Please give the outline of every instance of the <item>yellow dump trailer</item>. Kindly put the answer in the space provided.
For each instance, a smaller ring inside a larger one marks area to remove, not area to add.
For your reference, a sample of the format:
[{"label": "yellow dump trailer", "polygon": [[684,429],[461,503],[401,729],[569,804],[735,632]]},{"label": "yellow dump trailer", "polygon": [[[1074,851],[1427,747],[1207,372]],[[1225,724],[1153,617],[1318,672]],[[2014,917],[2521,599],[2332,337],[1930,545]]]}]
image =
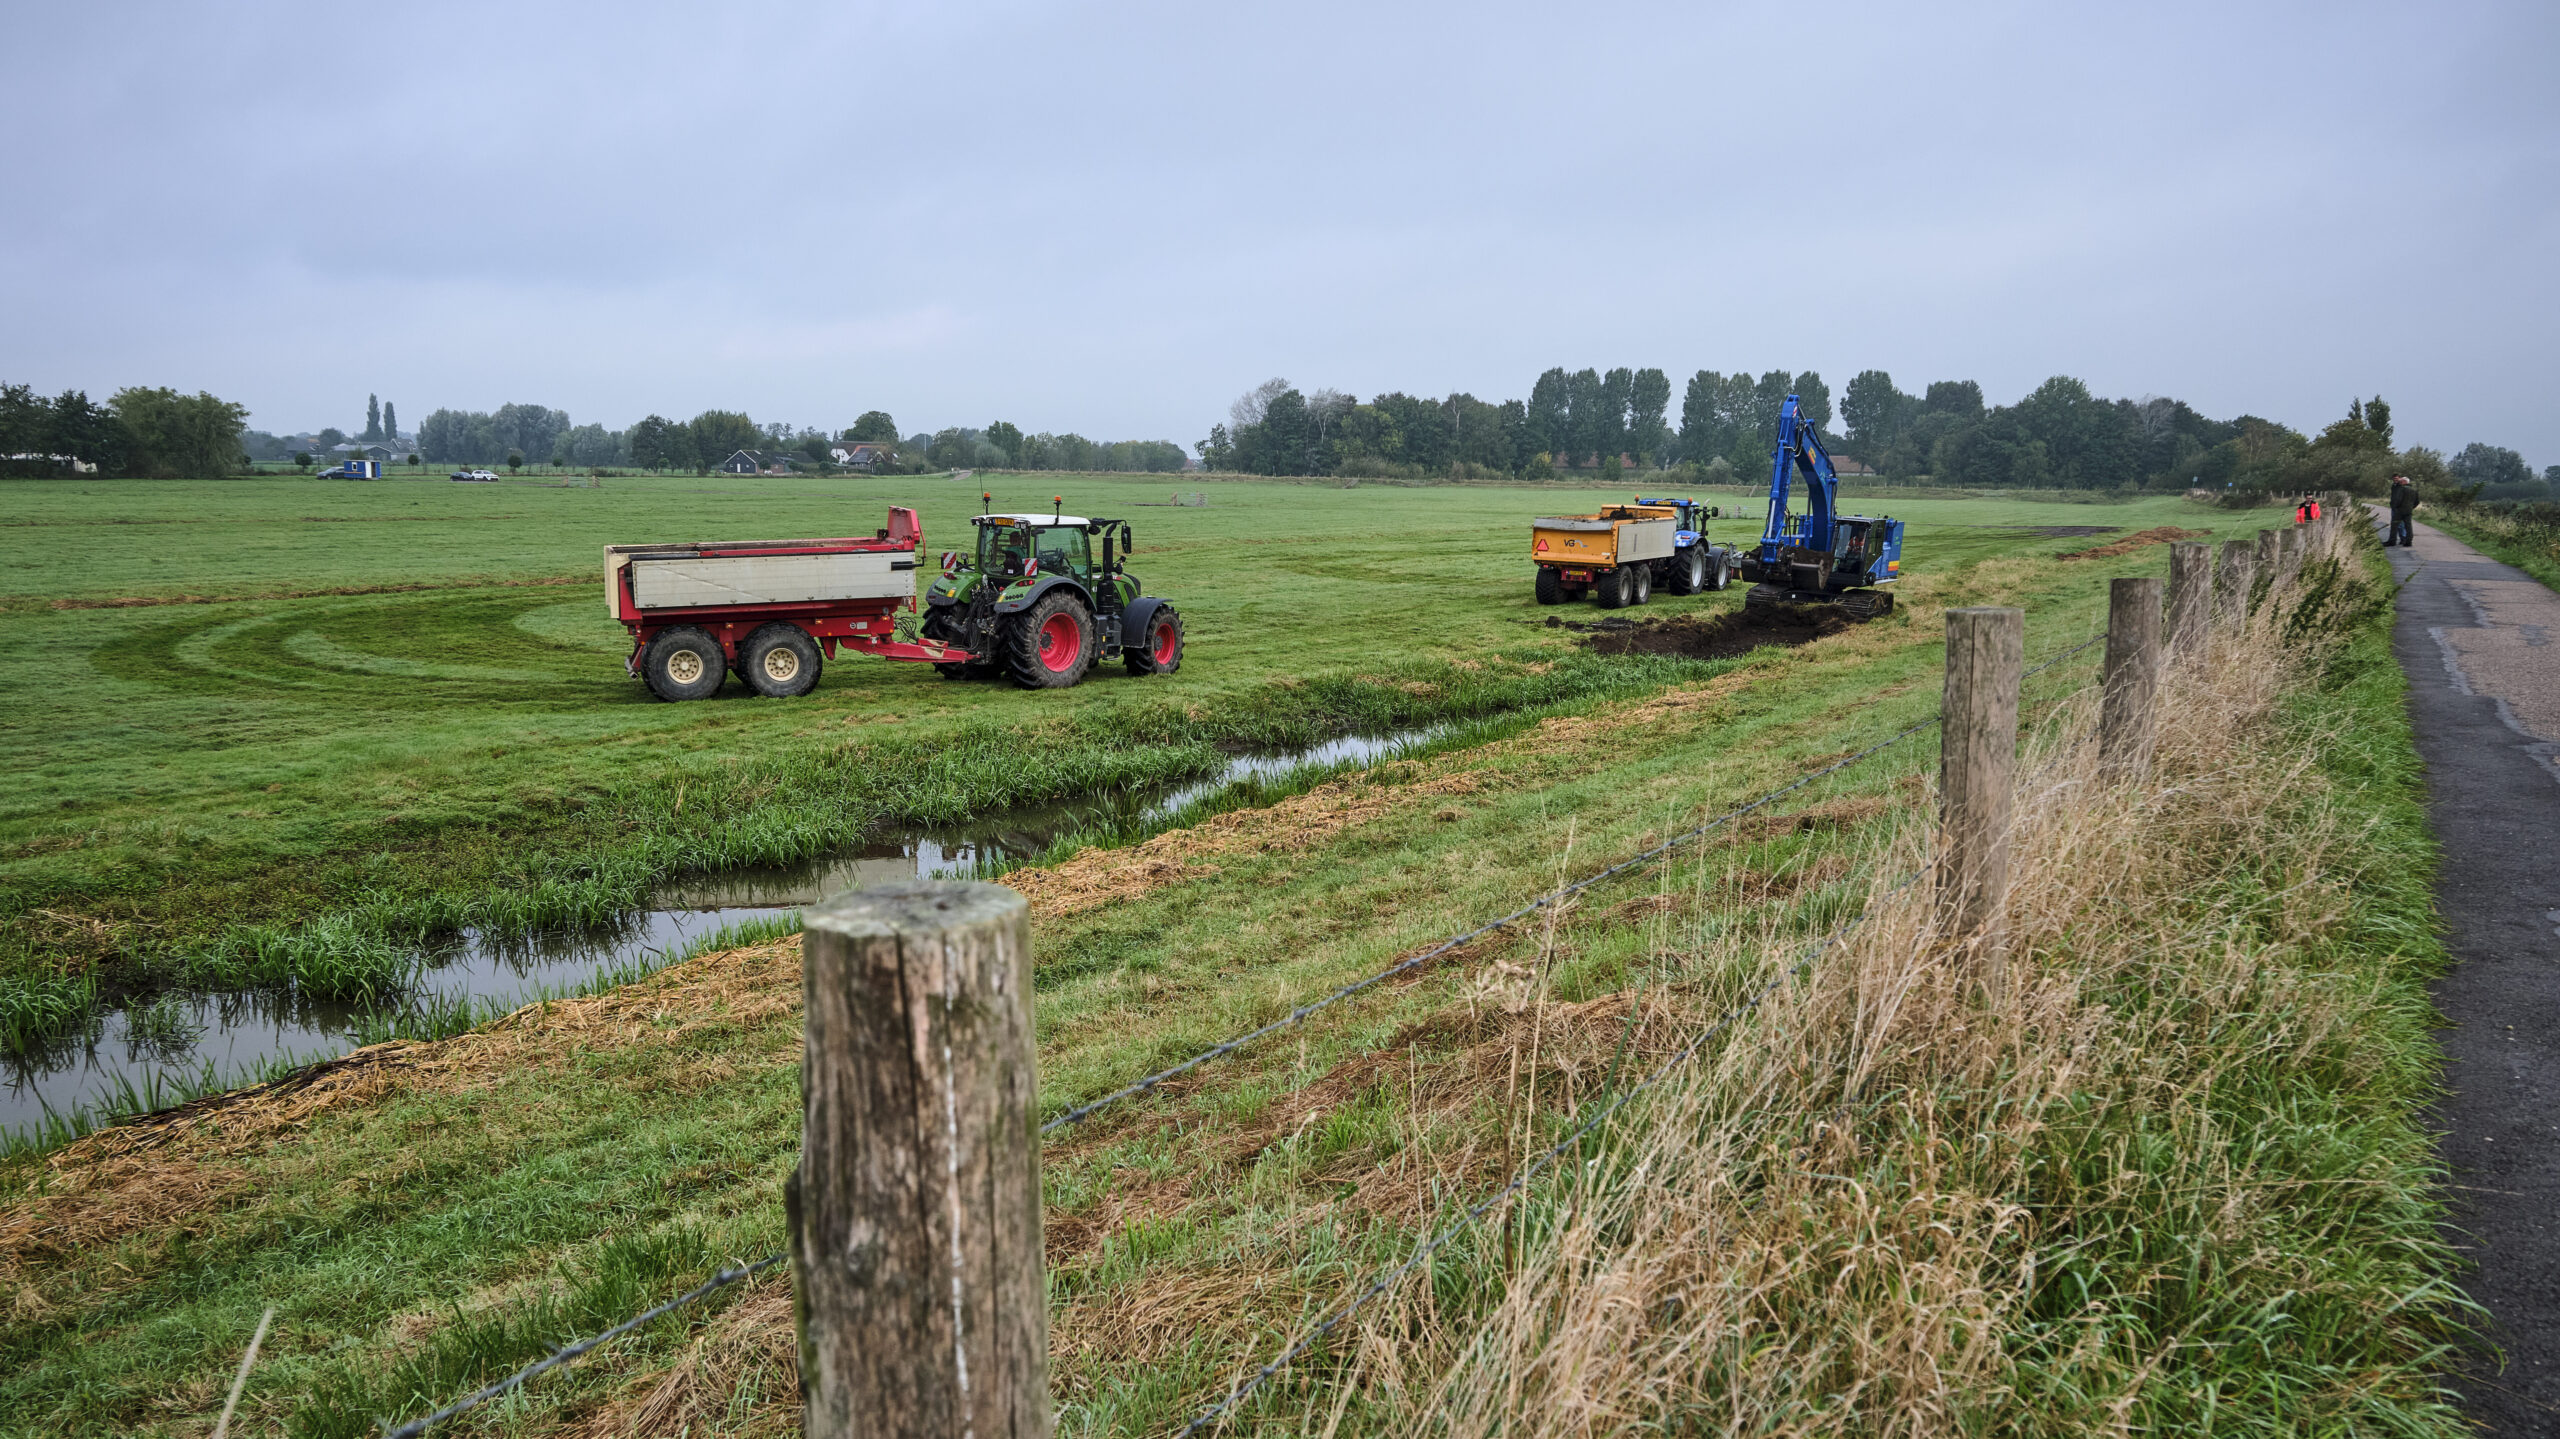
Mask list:
[{"label": "yellow dump trailer", "polygon": [[1536,597],[1540,604],[1561,604],[1591,595],[1607,608],[1646,603],[1656,582],[1672,594],[1685,595],[1727,588],[1739,560],[1730,545],[1709,542],[1705,522],[1720,517],[1720,509],[1688,497],[1638,498],[1636,503],[1609,505],[1590,515],[1535,518],[1532,522],[1532,558],[1536,565]]}]

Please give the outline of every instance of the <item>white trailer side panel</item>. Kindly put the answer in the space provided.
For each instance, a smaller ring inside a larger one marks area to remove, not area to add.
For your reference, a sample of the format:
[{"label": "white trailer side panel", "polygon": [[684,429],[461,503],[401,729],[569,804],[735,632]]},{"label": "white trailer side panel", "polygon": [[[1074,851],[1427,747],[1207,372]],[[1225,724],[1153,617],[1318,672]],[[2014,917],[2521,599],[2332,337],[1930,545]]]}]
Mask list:
[{"label": "white trailer side panel", "polygon": [[1617,541],[1617,561],[1622,564],[1668,558],[1675,551],[1677,526],[1675,519],[1620,520]]},{"label": "white trailer side panel", "polygon": [[707,553],[694,557],[628,556],[633,601],[641,610],[708,606],[822,602],[838,600],[912,597],[915,586],[915,555],[911,552],[846,552],[827,554],[767,555],[728,555]]}]

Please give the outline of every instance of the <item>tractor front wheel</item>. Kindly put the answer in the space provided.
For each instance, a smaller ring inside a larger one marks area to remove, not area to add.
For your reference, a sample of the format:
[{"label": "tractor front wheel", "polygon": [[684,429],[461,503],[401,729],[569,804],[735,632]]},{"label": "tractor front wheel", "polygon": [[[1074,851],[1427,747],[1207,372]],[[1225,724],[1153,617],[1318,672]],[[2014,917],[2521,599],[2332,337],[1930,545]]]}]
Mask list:
[{"label": "tractor front wheel", "polygon": [[1088,673],[1095,647],[1094,620],[1071,591],[1056,589],[1013,618],[1005,636],[1004,657],[1009,676],[1025,688],[1067,688],[1079,683]]},{"label": "tractor front wheel", "polygon": [[1123,649],[1124,666],[1132,675],[1171,674],[1179,669],[1183,656],[1184,634],[1181,618],[1171,605],[1159,605],[1151,617],[1141,643]]}]

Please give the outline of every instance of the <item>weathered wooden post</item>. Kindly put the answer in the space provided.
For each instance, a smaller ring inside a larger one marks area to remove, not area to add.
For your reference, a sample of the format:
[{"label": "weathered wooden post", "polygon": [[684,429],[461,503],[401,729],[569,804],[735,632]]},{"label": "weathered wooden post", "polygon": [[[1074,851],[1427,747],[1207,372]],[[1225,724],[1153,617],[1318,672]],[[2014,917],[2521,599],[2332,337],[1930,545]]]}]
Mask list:
[{"label": "weathered wooden post", "polygon": [[785,1190],[795,1281],[805,1434],[831,1439],[1045,1439],[1051,1432],[1027,903],[1014,891],[986,882],[901,882],[844,894],[804,913],[804,1127],[802,1161]]},{"label": "weathered wooden post", "polygon": [[2210,545],[2202,542],[2180,542],[2172,545],[2168,608],[2169,650],[2179,657],[2200,654],[2205,644],[2211,610],[2213,578],[2213,553]]},{"label": "weathered wooden post", "polygon": [[2282,577],[2280,531],[2273,529],[2261,529],[2256,537],[2254,563],[2256,575],[2264,577],[2271,593]]},{"label": "weathered wooden post", "polygon": [[2102,687],[2099,745],[2101,774],[2113,780],[2138,781],[2148,772],[2156,730],[2155,701],[2160,660],[2162,580],[2145,577],[2112,579]]},{"label": "weathered wooden post", "polygon": [[2005,996],[2005,919],[2018,713],[2023,664],[2023,611],[2013,607],[1966,607],[1947,610],[1946,671],[1942,701],[1941,826],[1937,904],[1942,932],[1981,951],[1986,985],[1995,1004]]},{"label": "weathered wooden post", "polygon": [[2227,627],[2236,627],[2246,618],[2250,593],[2254,579],[2254,546],[2251,541],[2234,539],[2223,543],[2215,575],[2215,612],[2217,620]]}]

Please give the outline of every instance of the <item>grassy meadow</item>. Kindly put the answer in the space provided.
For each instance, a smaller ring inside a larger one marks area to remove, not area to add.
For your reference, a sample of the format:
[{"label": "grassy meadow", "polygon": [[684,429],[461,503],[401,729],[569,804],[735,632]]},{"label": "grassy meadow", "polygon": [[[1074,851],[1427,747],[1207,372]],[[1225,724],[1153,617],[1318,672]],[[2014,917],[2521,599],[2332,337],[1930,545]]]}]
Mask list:
[{"label": "grassy meadow", "polygon": [[[1167,1435],[1336,1302],[1865,906],[1877,913],[1720,1045],[1242,1406],[1227,1433],[2456,1433],[2432,1374],[2462,1330],[2429,1186],[2426,840],[2367,550],[2325,579],[2296,661],[2262,630],[2175,682],[2156,782],[2109,790],[2089,769],[2092,649],[2029,681],[2014,1011],[1983,1025],[1893,882],[1915,867],[1937,744],[1927,731],[1701,842],[1051,1140],[1043,1163],[1059,1433]],[[860,816],[980,803],[1190,764],[1228,745],[1468,714],[1445,741],[1370,771],[1007,876],[1032,901],[1043,1110],[1089,1098],[1891,734],[1935,709],[1945,605],[2021,604],[2032,663],[2095,633],[2111,575],[2165,571],[2164,546],[2082,561],[2022,525],[2255,530],[2259,519],[2161,501],[2119,506],[1916,500],[1898,614],[1803,646],[1708,662],[1594,656],[1530,601],[1519,521],[1599,494],[1212,484],[1208,509],[1133,508],[1191,483],[1087,482],[1070,506],[1136,519],[1141,573],[1191,618],[1193,656],[1169,682],[1105,675],[1063,695],[949,685],[919,666],[842,664],[808,701],[652,706],[619,674],[619,640],[582,568],[607,539],[867,529],[881,503],[912,496],[944,544],[969,504],[922,481],[665,481],[586,491],[277,487],[165,492],[212,523],[312,550],[307,574],[272,553],[159,591],[244,594],[377,582],[342,553],[414,523],[413,592],[65,610],[35,586],[16,614],[79,683],[7,715],[22,734],[129,723],[136,752],[42,778],[78,803],[13,810],[12,893],[28,915],[87,884],[135,898],[114,923],[185,925],[116,883],[146,864],[221,923],[424,912],[478,886],[574,883],[568,864],[662,867],[759,825],[802,838]],[[263,1306],[278,1316],[242,1406],[246,1432],[350,1437],[416,1414],[780,1243],[780,1185],[798,1150],[798,953],[791,938],[698,956],[610,993],[538,1006],[456,1038],[379,1045],[312,1079],[0,1160],[0,1434],[203,1432]],[[621,1341],[452,1431],[525,1436],[796,1433],[789,1280],[776,1271]],[[1655,600],[1653,614],[1722,611],[1731,595]],[[168,671],[100,659],[120,645],[174,657]],[[575,594],[499,582],[577,573]],[[118,574],[80,597],[147,593]]]},{"label": "grassy meadow", "polygon": [[[299,983],[316,990],[365,991],[395,975],[404,945],[467,925],[504,931],[589,922],[642,903],[654,884],[689,871],[802,859],[849,842],[883,819],[930,820],[1213,770],[1236,745],[1277,745],[1644,690],[1697,671],[1684,661],[1595,660],[1530,602],[1522,522],[1623,492],[1208,483],[1205,509],[1166,503],[1203,482],[1046,475],[946,478],[676,477],[464,485],[445,481],[11,482],[0,537],[0,664],[24,679],[0,697],[9,797],[0,803],[0,988],[86,974],[114,985]],[[845,658],[804,701],[761,702],[735,686],[704,704],[659,705],[622,669],[629,641],[604,610],[598,556],[607,542],[868,532],[893,502],[917,506],[932,547],[962,544],[982,485],[1013,509],[1050,503],[1134,520],[1138,574],[1186,615],[1191,649],[1180,675],[1140,681],[1110,668],[1074,691],[1040,695],[941,680],[929,667]],[[2212,523],[2213,514],[2173,500],[2101,507],[1939,499],[1904,503],[1915,574],[2060,547],[2014,525]],[[1730,595],[1655,601],[1654,613],[1732,606]]]}]

